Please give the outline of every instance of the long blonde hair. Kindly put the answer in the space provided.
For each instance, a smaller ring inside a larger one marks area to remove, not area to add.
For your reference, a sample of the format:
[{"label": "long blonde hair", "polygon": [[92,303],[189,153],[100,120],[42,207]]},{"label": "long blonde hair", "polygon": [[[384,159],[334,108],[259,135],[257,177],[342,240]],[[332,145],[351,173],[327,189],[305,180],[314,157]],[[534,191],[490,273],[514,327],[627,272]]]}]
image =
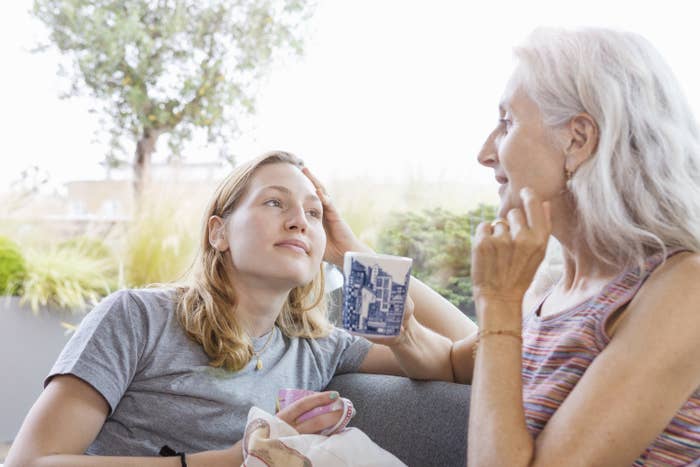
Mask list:
[{"label": "long blonde hair", "polygon": [[[277,163],[286,163],[303,168],[302,160],[290,153],[277,151],[268,153],[236,167],[233,171],[217,188],[205,213],[200,248],[188,281],[177,286],[177,301],[176,312],[180,323],[190,338],[202,345],[213,367],[222,367],[236,372],[246,366],[251,359],[254,351],[250,337],[236,317],[237,298],[230,272],[230,255],[226,252],[220,252],[209,244],[208,218],[218,216],[226,220],[236,208],[247,187],[252,176],[260,166]],[[325,284],[322,263],[319,272],[311,282],[291,290],[276,323],[285,335],[291,337],[317,338],[328,335],[332,327],[328,319],[324,292]]]}]

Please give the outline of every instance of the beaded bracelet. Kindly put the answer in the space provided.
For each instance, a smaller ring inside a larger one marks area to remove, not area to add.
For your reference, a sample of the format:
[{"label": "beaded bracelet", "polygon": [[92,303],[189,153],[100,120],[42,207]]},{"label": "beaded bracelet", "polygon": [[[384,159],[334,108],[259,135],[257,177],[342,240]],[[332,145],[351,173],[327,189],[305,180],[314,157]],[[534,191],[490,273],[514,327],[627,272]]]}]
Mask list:
[{"label": "beaded bracelet", "polygon": [[474,343],[473,350],[473,359],[476,360],[476,357],[479,341],[483,338],[490,335],[501,335],[510,336],[516,338],[522,343],[522,333],[518,331],[512,330],[480,330],[477,335],[477,339]]}]

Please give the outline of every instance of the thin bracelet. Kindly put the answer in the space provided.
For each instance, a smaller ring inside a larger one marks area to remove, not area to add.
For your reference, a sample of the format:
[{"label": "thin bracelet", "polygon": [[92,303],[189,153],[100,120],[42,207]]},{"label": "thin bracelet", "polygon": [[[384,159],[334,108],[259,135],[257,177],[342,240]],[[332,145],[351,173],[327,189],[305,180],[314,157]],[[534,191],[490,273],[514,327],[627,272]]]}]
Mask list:
[{"label": "thin bracelet", "polygon": [[179,456],[180,458],[181,467],[187,467],[186,458],[186,454],[183,452],[177,452],[171,448],[167,445],[164,445],[159,452],[159,455],[165,457],[174,457]]},{"label": "thin bracelet", "polygon": [[482,338],[492,335],[499,335],[510,336],[518,339],[522,344],[522,333],[518,331],[512,330],[480,330],[477,334],[477,338],[474,344],[472,353],[474,361],[476,360],[476,356],[479,342]]},{"label": "thin bracelet", "polygon": [[522,333],[518,331],[512,330],[480,330],[477,336],[477,340],[485,337],[491,335],[506,335],[514,337],[522,341]]}]

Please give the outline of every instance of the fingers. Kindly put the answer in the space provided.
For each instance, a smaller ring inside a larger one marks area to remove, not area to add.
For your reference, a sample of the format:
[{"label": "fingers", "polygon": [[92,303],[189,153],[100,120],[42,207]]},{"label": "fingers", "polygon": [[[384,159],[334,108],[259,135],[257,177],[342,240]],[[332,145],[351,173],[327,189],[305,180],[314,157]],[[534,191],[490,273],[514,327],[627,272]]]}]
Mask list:
[{"label": "fingers", "polygon": [[411,295],[407,295],[404,307],[404,313],[402,321],[405,325],[405,323],[411,316],[413,316],[415,306],[414,302],[410,296]]},{"label": "fingers", "polygon": [[528,224],[524,214],[522,210],[518,209],[511,209],[507,214],[507,218],[510,225],[510,231],[513,238],[514,238],[521,234],[523,230],[528,228]]},{"label": "fingers", "polygon": [[307,167],[303,167],[302,170],[303,174],[311,181],[322,204],[324,209],[324,216],[326,219],[331,221],[339,219],[340,215],[334,205],[331,198],[323,184],[313,175]]},{"label": "fingers", "polygon": [[300,433],[317,433],[327,428],[332,427],[338,423],[343,414],[342,408],[321,415],[315,416],[295,426],[295,429]]},{"label": "fingers", "polygon": [[336,391],[326,391],[304,397],[293,403],[276,415],[289,423],[289,424],[294,425],[297,419],[305,413],[317,407],[329,404],[337,400],[339,396]]},{"label": "fingers", "polygon": [[322,410],[323,413],[317,415],[309,414],[310,411],[326,406],[340,400],[337,391],[327,391],[306,396],[291,404],[287,407],[276,414],[276,416],[295,428],[299,433],[317,433],[336,424],[342,415],[342,403],[338,404],[338,408],[331,411]]},{"label": "fingers", "polygon": [[475,233],[475,240],[474,238],[475,243],[481,243],[480,241],[485,237],[493,235],[494,228],[491,223],[487,222],[481,222],[477,227]]},{"label": "fingers", "polygon": [[476,229],[473,242],[472,257],[472,279],[476,285],[481,281],[486,274],[484,274],[490,267],[491,263],[494,259],[495,249],[492,243],[491,238],[494,230],[490,222],[481,222]]},{"label": "fingers", "polygon": [[325,189],[321,182],[314,176],[308,168],[309,167],[304,167],[303,166],[302,171],[306,177],[310,180],[316,189],[325,192]]},{"label": "fingers", "polygon": [[311,172],[307,167],[303,167],[302,171],[307,178],[311,181],[315,188],[322,202],[322,203],[326,204],[326,200],[330,201],[330,197],[327,192],[327,191],[323,185]]},{"label": "fingers", "polygon": [[533,274],[543,258],[551,228],[551,209],[548,202],[543,202],[530,188],[525,188],[520,192],[522,207],[514,208],[508,211],[505,219],[497,219],[491,223],[481,223],[477,229],[473,244],[472,257],[472,282],[474,287],[498,296],[518,296],[529,286]]},{"label": "fingers", "polygon": [[500,237],[509,236],[510,227],[507,221],[503,219],[495,219],[491,224],[493,237]]},{"label": "fingers", "polygon": [[545,217],[546,224],[545,225],[547,232],[551,233],[552,229],[551,214],[551,205],[550,201],[544,201],[543,206]]},{"label": "fingers", "polygon": [[538,232],[544,232],[548,235],[551,229],[551,220],[549,214],[549,203],[544,203],[536,193],[532,189],[525,187],[520,191],[520,195],[523,202],[523,206],[527,219],[527,226],[531,229]]}]

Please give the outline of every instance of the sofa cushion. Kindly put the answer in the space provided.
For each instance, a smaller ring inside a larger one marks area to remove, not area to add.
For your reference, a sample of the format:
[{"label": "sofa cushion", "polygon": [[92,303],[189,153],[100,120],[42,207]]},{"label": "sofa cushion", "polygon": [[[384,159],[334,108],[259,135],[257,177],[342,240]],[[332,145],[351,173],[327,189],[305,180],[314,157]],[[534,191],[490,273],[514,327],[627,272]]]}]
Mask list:
[{"label": "sofa cushion", "polygon": [[470,395],[470,386],[447,382],[417,381],[403,377],[354,373],[336,376],[332,379],[327,389],[338,391],[341,396],[351,399],[358,413],[349,424],[362,430],[375,442],[399,458],[410,467],[464,467],[466,463],[467,432]]}]

